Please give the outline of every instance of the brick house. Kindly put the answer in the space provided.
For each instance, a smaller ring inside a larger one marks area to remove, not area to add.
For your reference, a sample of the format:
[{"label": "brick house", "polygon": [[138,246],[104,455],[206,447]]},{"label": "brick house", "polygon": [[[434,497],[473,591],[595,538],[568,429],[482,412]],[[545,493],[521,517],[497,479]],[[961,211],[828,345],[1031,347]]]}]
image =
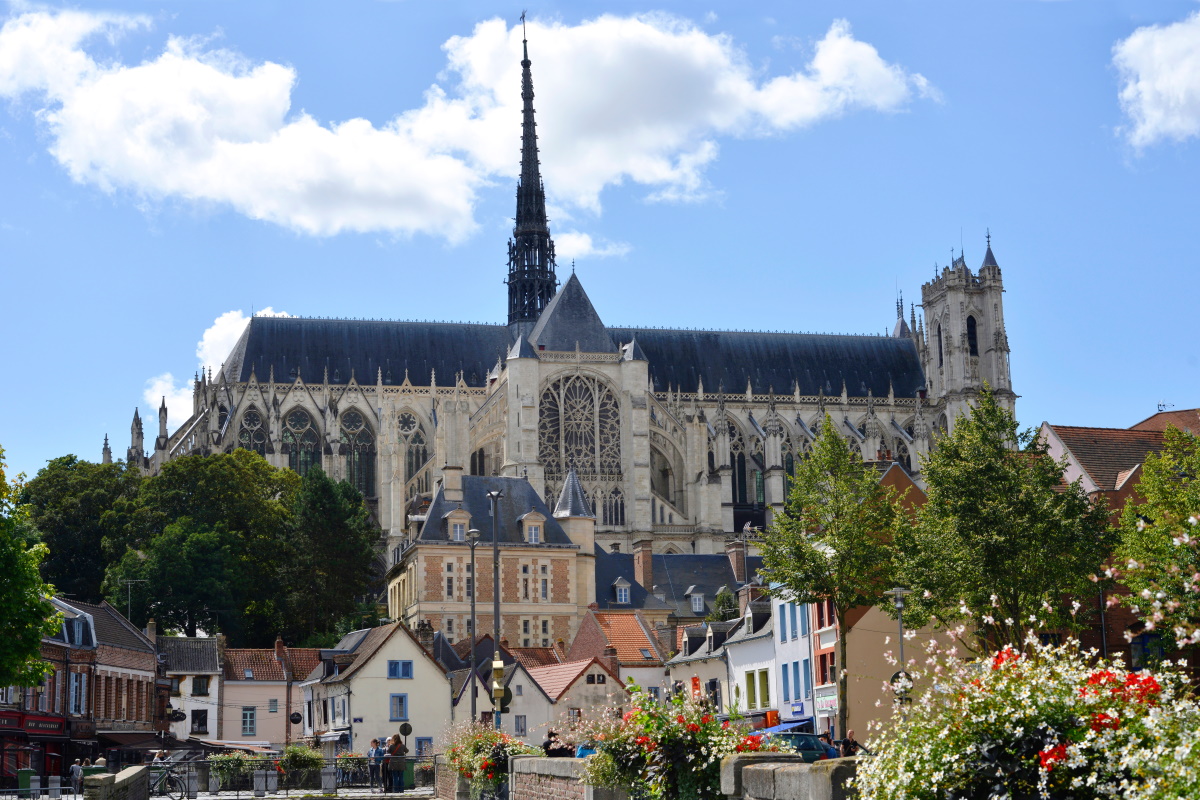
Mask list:
[{"label": "brick house", "polygon": [[601,611],[589,609],[581,624],[580,629],[567,654],[566,661],[576,661],[599,657],[618,675],[623,685],[631,681],[645,689],[657,688],[661,692],[670,686],[665,667],[665,656],[649,622],[640,611],[633,609],[622,611]]}]

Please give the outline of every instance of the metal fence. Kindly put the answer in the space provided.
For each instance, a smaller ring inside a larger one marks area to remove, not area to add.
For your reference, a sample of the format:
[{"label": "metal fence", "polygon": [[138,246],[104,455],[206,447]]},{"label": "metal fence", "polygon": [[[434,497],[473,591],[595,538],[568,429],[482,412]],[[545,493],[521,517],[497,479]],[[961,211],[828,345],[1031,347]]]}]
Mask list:
[{"label": "metal fence", "polygon": [[[221,796],[235,798],[306,796],[334,793],[353,795],[367,795],[373,792],[388,794],[434,786],[434,763],[433,756],[408,756],[403,772],[394,773],[377,765],[370,765],[366,757],[344,757],[321,760],[321,767],[287,770],[274,758],[245,760],[243,769],[217,769],[207,760],[183,761],[149,765],[150,798],[178,800]],[[78,797],[69,779],[62,779],[61,788],[48,786],[43,778],[37,788],[6,790],[0,791],[0,800],[73,799]],[[391,785],[383,785],[388,777]]]}]

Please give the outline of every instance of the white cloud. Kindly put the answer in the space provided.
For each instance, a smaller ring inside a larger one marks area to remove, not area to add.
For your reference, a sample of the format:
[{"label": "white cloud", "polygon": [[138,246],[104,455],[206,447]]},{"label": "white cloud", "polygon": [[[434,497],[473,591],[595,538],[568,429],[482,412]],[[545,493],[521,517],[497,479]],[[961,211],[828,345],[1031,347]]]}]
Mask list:
[{"label": "white cloud", "polygon": [[[48,129],[51,153],[76,181],[150,200],[173,198],[230,207],[243,214],[313,235],[355,231],[431,234],[454,242],[475,230],[474,207],[479,186],[517,175],[521,31],[497,19],[479,23],[469,35],[452,37],[444,45],[448,67],[418,106],[377,127],[362,118],[324,124],[290,106],[297,75],[291,67],[249,59],[202,41],[170,36],[160,54],[136,65],[94,55],[99,42],[150,26],[146,16],[30,10],[12,17],[0,29],[0,97],[40,97],[39,118]],[[644,186],[651,200],[687,200],[706,196],[705,169],[717,156],[720,137],[767,135],[790,131],[858,109],[895,112],[929,88],[924,78],[885,61],[872,45],[854,39],[847,22],[835,21],[815,46],[810,63],[795,73],[760,79],[728,35],[707,33],[689,21],[660,13],[622,17],[606,15],[574,25],[529,23],[545,179],[557,206],[599,211],[603,189],[628,182]]]},{"label": "white cloud", "polygon": [[1133,146],[1140,149],[1166,139],[1180,141],[1200,135],[1200,11],[1186,19],[1169,25],[1141,27],[1113,47],[1113,61],[1121,77],[1120,103],[1131,124],[1122,131]]},{"label": "white cloud", "polygon": [[592,236],[586,233],[571,230],[558,233],[554,236],[555,247],[561,268],[567,259],[590,257],[597,258],[615,256],[625,256],[630,252],[631,248],[629,244],[624,242],[611,242],[603,240],[594,240]]},{"label": "white cloud", "polygon": [[[242,310],[231,310],[216,317],[213,322],[202,334],[195,351],[200,371],[211,370],[215,374],[234,348],[245,329],[250,319]],[[143,397],[146,406],[143,412],[144,418],[157,420],[157,410],[164,396],[167,403],[169,420],[168,427],[172,432],[192,415],[193,391],[189,378],[178,383],[171,372],[165,372],[146,381]],[[287,317],[291,314],[268,307],[255,312],[255,316]]]}]

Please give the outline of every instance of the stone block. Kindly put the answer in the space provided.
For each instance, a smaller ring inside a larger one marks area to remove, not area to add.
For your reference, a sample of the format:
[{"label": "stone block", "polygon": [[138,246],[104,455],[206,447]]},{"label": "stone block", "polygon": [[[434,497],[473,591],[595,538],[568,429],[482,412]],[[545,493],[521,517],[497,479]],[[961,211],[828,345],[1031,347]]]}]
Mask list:
[{"label": "stone block", "polygon": [[264,770],[253,770],[253,796],[258,797],[265,796],[266,790],[266,778],[267,772]]},{"label": "stone block", "polygon": [[721,769],[721,791],[726,795],[732,797],[739,797],[743,796],[742,774],[746,766],[772,764],[782,765],[789,764],[802,764],[804,759],[801,755],[793,753],[768,753],[743,753],[725,757],[722,762]]},{"label": "stone block", "polygon": [[335,767],[322,767],[321,774],[321,791],[336,792],[337,772]]},{"label": "stone block", "polygon": [[190,800],[194,800],[198,797],[200,784],[199,775],[193,771],[188,771],[185,776],[186,797]]}]

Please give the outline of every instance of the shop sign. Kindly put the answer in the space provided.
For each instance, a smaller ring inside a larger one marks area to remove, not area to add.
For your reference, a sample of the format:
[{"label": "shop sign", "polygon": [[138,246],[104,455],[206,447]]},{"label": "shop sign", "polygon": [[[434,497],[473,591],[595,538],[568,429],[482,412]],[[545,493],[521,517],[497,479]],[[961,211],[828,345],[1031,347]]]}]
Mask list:
[{"label": "shop sign", "polygon": [[0,729],[10,729],[14,730],[20,728],[20,715],[0,715]]},{"label": "shop sign", "polygon": [[89,720],[71,721],[71,738],[84,739],[95,737],[95,725],[94,721]]},{"label": "shop sign", "polygon": [[818,712],[825,711],[836,711],[838,707],[838,699],[836,695],[830,695],[828,696],[815,698],[815,707]]},{"label": "shop sign", "polygon": [[791,714],[794,716],[801,717],[806,716],[805,711],[805,705],[804,701],[793,701],[791,704]]},{"label": "shop sign", "polygon": [[144,723],[136,722],[125,721],[121,722],[114,722],[111,727],[111,730],[115,732],[125,732],[145,730],[146,729]]},{"label": "shop sign", "polygon": [[62,733],[64,720],[60,719],[31,717],[26,717],[24,727],[26,731],[45,733]]}]

